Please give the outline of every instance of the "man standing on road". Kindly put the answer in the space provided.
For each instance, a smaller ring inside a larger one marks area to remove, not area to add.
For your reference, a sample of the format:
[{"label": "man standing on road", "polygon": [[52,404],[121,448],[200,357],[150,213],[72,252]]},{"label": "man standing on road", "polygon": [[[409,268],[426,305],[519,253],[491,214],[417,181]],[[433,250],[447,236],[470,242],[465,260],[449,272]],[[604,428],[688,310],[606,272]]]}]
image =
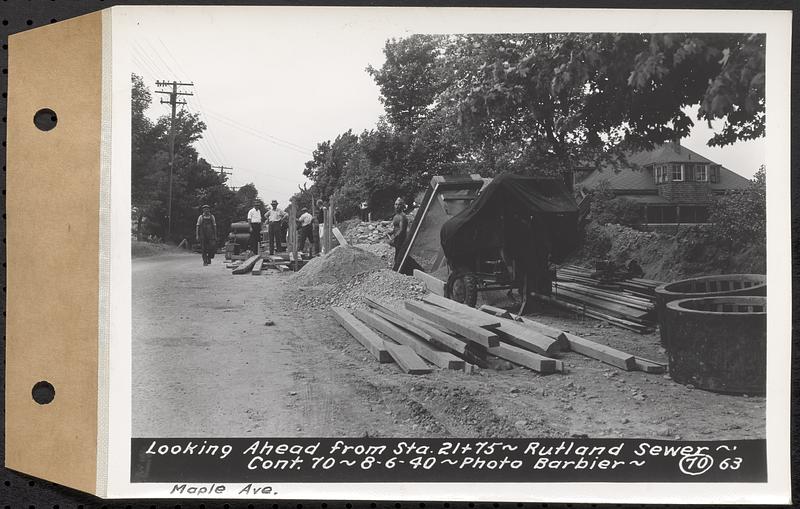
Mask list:
[{"label": "man standing on road", "polygon": [[405,204],[404,200],[398,196],[394,204],[395,212],[392,221],[392,232],[389,236],[389,245],[395,248],[395,253],[393,270],[398,272],[402,259],[402,248],[405,242],[408,228],[408,219],[404,212]]},{"label": "man standing on road", "polygon": [[363,201],[360,206],[361,221],[363,222],[367,222],[369,217],[368,208],[368,203],[367,201]]},{"label": "man standing on road", "polygon": [[309,251],[309,255],[313,257],[314,253],[313,224],[313,216],[308,212],[308,208],[304,207],[301,210],[302,213],[298,219],[299,228],[298,231],[298,251],[304,251],[306,241],[307,239],[310,245]]},{"label": "man standing on road", "polygon": [[270,255],[274,255],[276,244],[278,252],[282,251],[281,241],[281,224],[285,214],[283,210],[279,209],[277,200],[272,200],[271,207],[266,213],[266,217],[269,230],[269,241]]},{"label": "man standing on road", "polygon": [[201,214],[198,218],[196,225],[196,240],[200,243],[200,247],[204,266],[209,265],[216,252],[217,238],[217,230],[214,216],[210,212],[210,205],[203,205]]},{"label": "man standing on road", "polygon": [[258,248],[261,235],[262,217],[260,202],[257,200],[253,200],[253,205],[248,214],[247,218],[251,229],[249,243],[249,247],[253,254],[258,254]]}]

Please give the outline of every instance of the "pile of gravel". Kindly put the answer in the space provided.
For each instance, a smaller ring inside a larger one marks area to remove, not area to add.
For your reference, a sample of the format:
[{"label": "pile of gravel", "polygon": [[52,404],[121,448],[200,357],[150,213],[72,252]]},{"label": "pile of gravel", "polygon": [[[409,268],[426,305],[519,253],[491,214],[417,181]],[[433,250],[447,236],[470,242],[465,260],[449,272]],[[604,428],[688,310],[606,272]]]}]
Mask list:
[{"label": "pile of gravel", "polygon": [[386,267],[392,268],[394,261],[394,248],[384,243],[379,243],[375,244],[357,244],[352,246],[367,251],[377,256],[383,260]]},{"label": "pile of gravel", "polygon": [[348,242],[352,244],[368,244],[385,243],[387,239],[386,235],[392,232],[392,226],[391,221],[375,221],[371,222],[361,222],[351,226],[347,229],[344,235]]},{"label": "pile of gravel", "polygon": [[335,306],[351,309],[367,307],[363,297],[367,296],[391,305],[404,300],[420,300],[427,292],[425,285],[415,278],[402,275],[387,268],[375,271],[357,274],[343,284],[313,288],[299,288],[295,295],[294,303],[296,307],[323,309]]},{"label": "pile of gravel", "polygon": [[297,286],[313,286],[328,283],[338,283],[347,280],[360,273],[374,271],[385,267],[385,262],[379,257],[367,251],[351,246],[340,246],[333,249],[327,254],[313,259],[291,277],[291,282]]}]

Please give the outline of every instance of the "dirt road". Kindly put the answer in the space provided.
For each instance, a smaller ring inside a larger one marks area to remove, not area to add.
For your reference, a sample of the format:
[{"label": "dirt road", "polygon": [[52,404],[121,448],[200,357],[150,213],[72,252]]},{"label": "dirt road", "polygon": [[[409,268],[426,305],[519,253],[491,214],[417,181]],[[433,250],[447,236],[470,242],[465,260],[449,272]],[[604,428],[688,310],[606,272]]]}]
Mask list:
[{"label": "dirt road", "polygon": [[[324,311],[305,312],[286,305],[293,291],[286,274],[232,276],[217,257],[210,267],[203,267],[199,255],[162,255],[133,260],[133,436],[231,436],[538,437],[640,437],[674,439],[764,438],[765,398],[718,395],[678,385],[663,375],[625,372],[574,353],[563,354],[568,373],[543,376],[519,367],[503,371],[482,370],[474,375],[442,370],[423,376],[404,375],[395,364],[379,364]],[[534,319],[654,360],[664,360],[656,334],[641,335],[606,326],[594,320],[579,321],[551,310]]]}]

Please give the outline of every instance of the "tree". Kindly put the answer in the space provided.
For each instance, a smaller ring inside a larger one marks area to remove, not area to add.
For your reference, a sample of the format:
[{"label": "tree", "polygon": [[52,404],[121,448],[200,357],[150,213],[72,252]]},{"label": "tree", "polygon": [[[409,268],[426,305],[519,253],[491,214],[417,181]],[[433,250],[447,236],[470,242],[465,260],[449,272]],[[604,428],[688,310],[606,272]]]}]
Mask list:
[{"label": "tree", "polygon": [[401,130],[414,131],[426,117],[428,110],[444,86],[440,73],[442,69],[437,60],[442,37],[429,35],[413,35],[403,39],[391,39],[386,42],[384,49],[385,61],[380,70],[368,65],[367,70],[381,89],[381,101],[384,105],[389,121]]}]

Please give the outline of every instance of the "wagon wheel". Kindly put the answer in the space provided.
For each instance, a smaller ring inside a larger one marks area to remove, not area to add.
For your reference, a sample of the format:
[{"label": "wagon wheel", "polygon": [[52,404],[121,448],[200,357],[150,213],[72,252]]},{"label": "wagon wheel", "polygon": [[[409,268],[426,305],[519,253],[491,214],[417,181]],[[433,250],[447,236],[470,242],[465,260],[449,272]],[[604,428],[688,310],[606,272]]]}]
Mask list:
[{"label": "wagon wheel", "polygon": [[467,305],[471,307],[475,307],[477,301],[478,285],[478,277],[472,273],[451,273],[449,277],[445,288],[446,292],[446,297],[457,302]]}]

